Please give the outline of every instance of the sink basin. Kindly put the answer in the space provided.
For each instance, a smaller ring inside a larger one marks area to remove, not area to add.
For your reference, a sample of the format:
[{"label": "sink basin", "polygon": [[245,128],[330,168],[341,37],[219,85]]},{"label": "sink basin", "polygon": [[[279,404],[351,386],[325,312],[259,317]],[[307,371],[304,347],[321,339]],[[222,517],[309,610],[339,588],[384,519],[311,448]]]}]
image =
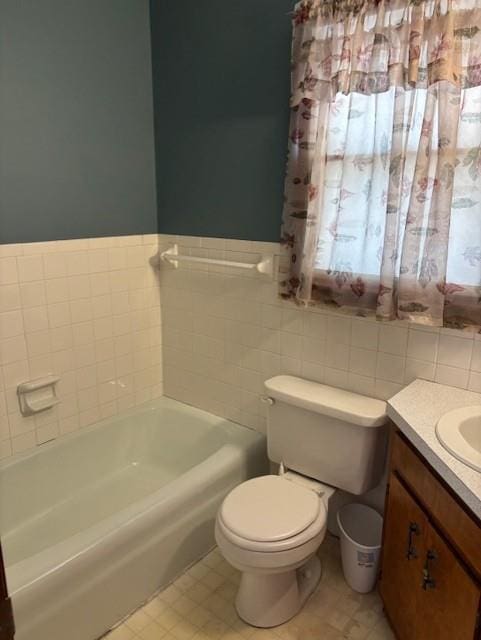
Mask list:
[{"label": "sink basin", "polygon": [[476,470],[481,472],[481,405],[462,408],[450,411],[441,417],[436,426],[436,434],[440,442],[451,454],[464,463]]}]

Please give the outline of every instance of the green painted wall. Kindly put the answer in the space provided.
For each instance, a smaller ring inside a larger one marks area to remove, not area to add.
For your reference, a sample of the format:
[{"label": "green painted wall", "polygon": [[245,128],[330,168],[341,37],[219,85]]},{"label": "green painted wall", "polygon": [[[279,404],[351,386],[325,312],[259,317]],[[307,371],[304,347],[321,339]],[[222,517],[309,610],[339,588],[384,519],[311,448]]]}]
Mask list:
[{"label": "green painted wall", "polygon": [[278,241],[280,230],[288,123],[289,71],[291,28],[289,13],[293,8],[294,0],[151,0],[152,44],[156,135],[157,188],[159,231],[165,233]]},{"label": "green painted wall", "polygon": [[148,0],[0,0],[0,242],[5,243],[107,235],[133,234],[156,231],[155,181],[149,7]]}]

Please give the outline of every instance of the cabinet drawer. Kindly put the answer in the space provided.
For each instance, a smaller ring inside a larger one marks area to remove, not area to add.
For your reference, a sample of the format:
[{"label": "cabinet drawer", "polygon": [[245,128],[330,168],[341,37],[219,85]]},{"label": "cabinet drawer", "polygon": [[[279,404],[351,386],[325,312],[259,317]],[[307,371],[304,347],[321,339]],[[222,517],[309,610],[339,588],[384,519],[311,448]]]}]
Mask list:
[{"label": "cabinet drawer", "polygon": [[464,508],[434,474],[426,461],[417,454],[400,433],[396,431],[393,441],[391,468],[399,474],[425,509],[437,527],[475,573],[481,579],[481,528],[479,524]]}]

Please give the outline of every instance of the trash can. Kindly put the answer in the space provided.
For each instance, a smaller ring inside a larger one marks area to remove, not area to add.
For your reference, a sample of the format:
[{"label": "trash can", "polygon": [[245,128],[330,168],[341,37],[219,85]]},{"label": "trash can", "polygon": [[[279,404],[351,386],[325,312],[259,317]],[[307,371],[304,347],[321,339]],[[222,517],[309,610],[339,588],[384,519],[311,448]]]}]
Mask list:
[{"label": "trash can", "polygon": [[383,517],[372,508],[365,505],[352,503],[346,505],[340,509],[337,515],[337,519],[341,534],[341,549],[342,565],[345,578],[351,588],[360,593],[368,593],[374,588],[377,578],[381,545]]}]

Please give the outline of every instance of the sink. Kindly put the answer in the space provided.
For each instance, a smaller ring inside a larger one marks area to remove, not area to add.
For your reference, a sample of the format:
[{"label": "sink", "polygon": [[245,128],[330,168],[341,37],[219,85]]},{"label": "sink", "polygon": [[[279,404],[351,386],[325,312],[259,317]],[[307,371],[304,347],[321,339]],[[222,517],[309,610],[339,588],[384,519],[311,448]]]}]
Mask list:
[{"label": "sink", "polygon": [[436,434],[443,447],[459,460],[476,470],[481,472],[481,405],[479,405],[453,410],[443,415],[438,422],[436,428]]}]

